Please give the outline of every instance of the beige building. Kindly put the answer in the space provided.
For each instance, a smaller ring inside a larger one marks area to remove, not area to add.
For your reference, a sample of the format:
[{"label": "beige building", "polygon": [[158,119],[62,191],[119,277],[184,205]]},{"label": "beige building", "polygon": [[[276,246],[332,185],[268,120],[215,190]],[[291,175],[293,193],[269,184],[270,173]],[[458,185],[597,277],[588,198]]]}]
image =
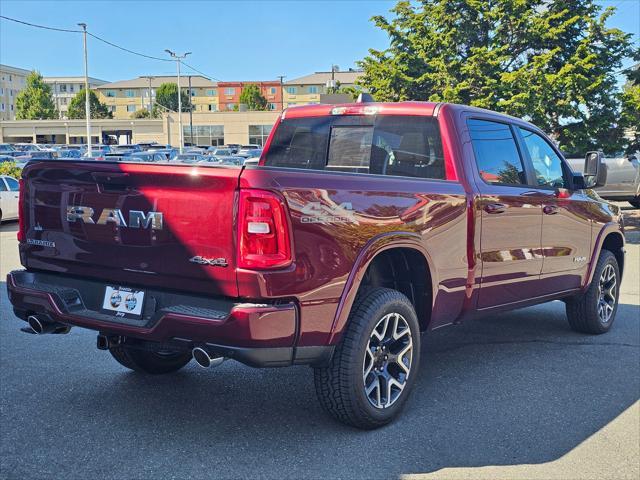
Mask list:
[{"label": "beige building", "polygon": [[[66,114],[70,101],[85,87],[84,76],[72,76],[70,77],[44,77],[44,83],[50,85],[54,102],[61,118],[66,118]],[[108,83],[107,81],[89,77],[88,80],[90,89],[94,89],[99,86]]]},{"label": "beige building", "polygon": [[[100,101],[106,104],[115,119],[130,119],[136,111],[144,109],[150,110],[155,104],[156,90],[162,83],[177,83],[177,76],[142,76],[134,79],[102,84],[96,88]],[[188,91],[191,84],[190,94],[191,101],[194,106],[194,112],[214,112],[218,110],[218,89],[216,83],[200,75],[182,75],[180,84],[183,91]]]},{"label": "beige building", "polygon": [[[271,111],[249,111],[245,112],[194,112],[192,116],[183,112],[184,142],[199,145],[245,144],[249,143],[263,144],[280,113]],[[179,139],[178,114],[174,113],[159,119],[92,119],[92,143],[114,141],[122,144],[151,141],[178,146]],[[84,120],[64,120],[37,120],[5,121],[0,122],[0,143],[30,142],[35,143],[86,143],[86,125]]]},{"label": "beige building", "polygon": [[346,71],[341,71],[337,70],[325,72],[318,72],[285,82],[283,86],[284,103],[285,107],[298,105],[313,104],[320,103],[320,94],[326,94],[329,88],[338,86],[343,87],[353,87],[358,88],[355,83],[358,78],[362,75],[362,71],[350,69]]},{"label": "beige building", "polygon": [[0,120],[14,120],[16,111],[15,101],[18,93],[25,88],[27,76],[30,74],[30,70],[23,69],[0,64]]}]

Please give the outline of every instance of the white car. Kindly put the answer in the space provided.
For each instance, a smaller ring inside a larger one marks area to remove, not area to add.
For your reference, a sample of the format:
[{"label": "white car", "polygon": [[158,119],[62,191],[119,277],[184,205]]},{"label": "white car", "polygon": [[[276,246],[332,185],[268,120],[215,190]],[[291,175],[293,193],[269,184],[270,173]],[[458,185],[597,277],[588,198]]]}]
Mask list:
[{"label": "white car", "polygon": [[18,218],[19,180],[9,176],[3,175],[0,178],[0,222],[7,220],[14,220]]}]

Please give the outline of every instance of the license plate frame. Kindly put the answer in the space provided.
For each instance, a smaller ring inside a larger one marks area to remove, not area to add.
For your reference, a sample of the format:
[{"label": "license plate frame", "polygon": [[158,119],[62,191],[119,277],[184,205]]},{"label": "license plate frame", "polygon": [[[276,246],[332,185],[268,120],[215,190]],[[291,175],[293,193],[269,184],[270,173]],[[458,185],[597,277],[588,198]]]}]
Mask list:
[{"label": "license plate frame", "polygon": [[140,320],[144,311],[145,291],[127,287],[120,286],[106,285],[103,297],[102,311],[116,317],[134,319]]}]

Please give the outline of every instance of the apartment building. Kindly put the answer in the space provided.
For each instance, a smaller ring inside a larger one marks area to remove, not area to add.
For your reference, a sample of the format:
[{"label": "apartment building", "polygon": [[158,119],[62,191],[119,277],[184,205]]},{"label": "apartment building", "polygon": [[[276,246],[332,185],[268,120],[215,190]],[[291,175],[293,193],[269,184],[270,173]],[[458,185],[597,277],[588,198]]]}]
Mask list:
[{"label": "apartment building", "polygon": [[[102,84],[96,87],[96,91],[101,102],[106,104],[115,119],[122,119],[131,118],[136,111],[143,109],[151,109],[156,103],[156,90],[163,83],[177,83],[177,76],[142,76],[134,79]],[[213,112],[218,111],[218,84],[203,76],[197,75],[182,75],[180,81],[182,90],[189,92],[191,102],[194,106],[194,112]]]},{"label": "apartment building", "polygon": [[328,93],[328,89],[333,86],[350,87],[356,87],[356,81],[363,73],[359,70],[350,69],[346,71],[337,70],[322,72],[317,72],[285,82],[284,87],[284,101],[285,107],[300,105],[320,103],[320,95]]},{"label": "apartment building", "polygon": [[[84,76],[72,76],[68,77],[44,77],[44,83],[50,85],[54,102],[61,118],[66,118],[69,103],[85,86]],[[89,77],[88,80],[90,89],[94,89],[109,82],[107,81]]]},{"label": "apartment building", "polygon": [[17,95],[26,85],[26,78],[32,71],[0,64],[0,120],[14,120],[16,111],[15,103]]},{"label": "apartment building", "polygon": [[270,81],[245,81],[223,82],[218,82],[219,96],[219,111],[233,111],[239,109],[240,97],[244,88],[250,85],[257,85],[262,95],[267,101],[267,110],[282,110],[282,91],[280,82],[277,80]]}]

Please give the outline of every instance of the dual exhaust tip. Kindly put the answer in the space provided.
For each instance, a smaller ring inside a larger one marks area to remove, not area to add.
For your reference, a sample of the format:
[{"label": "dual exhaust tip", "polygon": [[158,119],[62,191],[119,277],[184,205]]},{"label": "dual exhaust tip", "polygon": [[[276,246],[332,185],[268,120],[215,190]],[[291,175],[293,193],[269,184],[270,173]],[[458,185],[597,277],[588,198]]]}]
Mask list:
[{"label": "dual exhaust tip", "polygon": [[192,351],[192,356],[195,361],[199,365],[204,368],[216,367],[220,365],[225,361],[225,357],[215,356],[210,353],[202,347],[195,347]]},{"label": "dual exhaust tip", "polygon": [[38,334],[65,334],[70,331],[71,327],[54,321],[45,315],[28,315],[27,321],[33,333]]}]

